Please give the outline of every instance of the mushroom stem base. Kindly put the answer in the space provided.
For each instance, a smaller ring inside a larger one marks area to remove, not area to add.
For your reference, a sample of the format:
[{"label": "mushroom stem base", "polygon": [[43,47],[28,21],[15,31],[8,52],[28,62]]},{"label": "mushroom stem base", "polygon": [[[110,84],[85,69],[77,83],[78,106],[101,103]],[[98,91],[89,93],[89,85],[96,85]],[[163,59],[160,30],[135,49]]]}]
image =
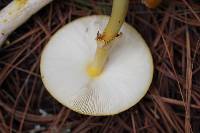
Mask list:
[{"label": "mushroom stem base", "polygon": [[100,75],[102,72],[105,64],[108,58],[109,50],[109,48],[102,48],[98,47],[96,51],[95,57],[93,61],[89,64],[87,68],[87,72],[88,76],[92,77],[96,77]]}]

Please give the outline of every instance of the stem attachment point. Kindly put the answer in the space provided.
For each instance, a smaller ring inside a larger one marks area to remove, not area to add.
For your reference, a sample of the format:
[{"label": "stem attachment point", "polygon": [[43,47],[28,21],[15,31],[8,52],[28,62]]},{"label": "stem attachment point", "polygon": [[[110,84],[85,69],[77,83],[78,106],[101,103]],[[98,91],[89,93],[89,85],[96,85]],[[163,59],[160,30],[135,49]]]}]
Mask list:
[{"label": "stem attachment point", "polygon": [[101,74],[106,63],[107,62],[110,50],[114,43],[112,42],[119,36],[120,36],[119,32],[123,23],[124,23],[128,8],[129,0],[113,0],[113,4],[111,16],[107,25],[104,30],[102,34],[101,35],[98,31],[96,41],[97,39],[97,47],[95,56],[94,60],[90,63],[87,69],[87,72],[90,77],[96,77],[100,75]]}]

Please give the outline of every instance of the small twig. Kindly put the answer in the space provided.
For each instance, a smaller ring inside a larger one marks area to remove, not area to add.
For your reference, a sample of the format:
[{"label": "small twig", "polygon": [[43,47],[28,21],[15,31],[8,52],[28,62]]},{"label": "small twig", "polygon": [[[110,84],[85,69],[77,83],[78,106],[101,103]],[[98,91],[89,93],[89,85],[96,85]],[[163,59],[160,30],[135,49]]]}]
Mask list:
[{"label": "small twig", "polygon": [[12,32],[26,21],[34,14],[43,7],[48,4],[54,0],[13,0],[10,4],[0,11],[0,45],[1,47],[4,41],[5,41],[9,34],[13,33]]}]

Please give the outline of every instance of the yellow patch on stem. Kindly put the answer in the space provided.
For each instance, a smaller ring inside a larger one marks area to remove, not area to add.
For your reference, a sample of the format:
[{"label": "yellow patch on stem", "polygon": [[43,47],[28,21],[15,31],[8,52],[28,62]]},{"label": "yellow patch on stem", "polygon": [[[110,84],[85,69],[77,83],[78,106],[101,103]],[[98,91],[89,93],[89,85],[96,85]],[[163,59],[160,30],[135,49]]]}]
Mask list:
[{"label": "yellow patch on stem", "polygon": [[15,2],[21,6],[25,5],[27,2],[27,0],[15,0]]},{"label": "yellow patch on stem", "polygon": [[100,75],[103,70],[104,67],[108,57],[108,53],[109,53],[107,48],[97,48],[94,60],[88,65],[87,72],[90,77],[96,77]]}]

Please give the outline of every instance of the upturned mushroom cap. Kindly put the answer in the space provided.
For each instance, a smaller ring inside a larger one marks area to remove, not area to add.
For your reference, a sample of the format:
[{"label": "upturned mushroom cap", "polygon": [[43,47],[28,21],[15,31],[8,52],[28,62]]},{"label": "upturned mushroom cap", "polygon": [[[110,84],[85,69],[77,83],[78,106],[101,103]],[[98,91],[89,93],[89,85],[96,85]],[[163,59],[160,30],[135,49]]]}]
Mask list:
[{"label": "upturned mushroom cap", "polygon": [[97,45],[95,40],[97,32],[103,30],[108,21],[109,17],[105,16],[89,16],[73,21],[62,28],[54,35],[46,46],[42,54],[41,63],[41,75],[45,86],[51,95],[62,104],[77,112],[82,114],[99,116],[102,115],[111,115],[119,113],[128,109],[137,103],[146,93],[151,83],[153,75],[153,63],[151,54],[144,40],[136,30],[128,24],[124,23],[121,29],[123,35],[112,43],[116,43],[111,52],[107,64],[106,64],[103,72],[97,77],[93,78],[88,75],[86,70],[88,65],[94,57]]}]

